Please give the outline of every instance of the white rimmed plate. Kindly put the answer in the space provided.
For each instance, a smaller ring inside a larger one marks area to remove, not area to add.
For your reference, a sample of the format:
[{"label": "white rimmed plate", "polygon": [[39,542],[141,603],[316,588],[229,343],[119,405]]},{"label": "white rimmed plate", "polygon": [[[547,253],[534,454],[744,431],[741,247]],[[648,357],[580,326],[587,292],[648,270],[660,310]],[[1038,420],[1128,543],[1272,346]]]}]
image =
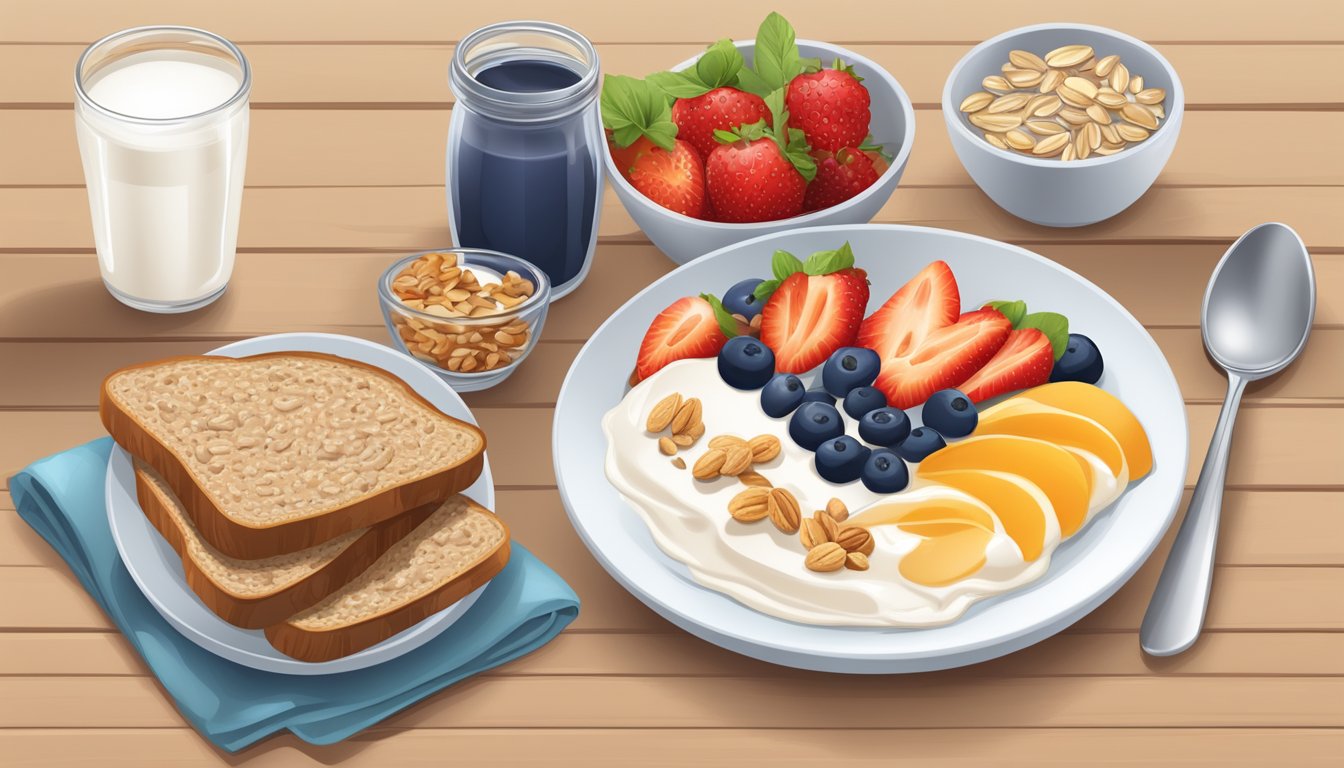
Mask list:
[{"label": "white rimmed plate", "polygon": [[[810,228],[764,236],[721,249],[675,270],[632,298],[597,330],[578,355],[560,391],[553,430],[553,451],[558,486],[572,523],[595,557],[625,588],[664,617],[702,639],[758,659],[790,666],[843,673],[888,673],[926,671],[972,664],[1018,650],[1059,632],[1092,611],[1122,586],[1148,557],[1175,516],[1186,471],[1188,441],[1184,405],[1174,376],[1152,337],[1118,302],[1084,278],[1041,256],[1001,242],[945,230],[892,225],[855,225]],[[938,628],[907,629],[808,626],[767,616],[695,583],[686,567],[665,555],[655,544],[643,522],[604,477],[606,446],[600,420],[623,396],[642,335],[657,313],[681,296],[722,291],[743,278],[768,276],[771,253],[781,248],[802,256],[837,247],[847,239],[872,282],[870,312],[931,260],[944,259],[956,275],[965,308],[990,299],[1024,299],[1032,309],[1061,312],[1070,318],[1072,329],[1096,340],[1107,363],[1101,386],[1120,397],[1143,423],[1153,448],[1154,470],[1055,552],[1047,575],[1022,589],[979,602],[956,621]]]},{"label": "white rimmed plate", "polygon": [[[131,456],[117,445],[112,448],[106,479],[108,516],[113,538],[130,575],[157,611],[187,639],[223,658],[254,669],[296,675],[334,674],[365,668],[398,657],[430,641],[464,615],[486,587],[479,588],[456,603],[392,637],[355,654],[325,662],[303,662],[284,655],[269,644],[261,630],[244,629],[223,621],[198,598],[186,582],[180,558],[138,507]],[[433,405],[452,417],[475,424],[474,416],[458,395],[442,380],[410,358],[390,348],[364,340],[339,335],[312,333],[292,333],[258,337],[216,348],[210,354],[238,357],[282,351],[302,351],[326,353],[373,365],[399,377]],[[494,509],[494,489],[487,455],[481,477],[463,493],[489,509]]]}]

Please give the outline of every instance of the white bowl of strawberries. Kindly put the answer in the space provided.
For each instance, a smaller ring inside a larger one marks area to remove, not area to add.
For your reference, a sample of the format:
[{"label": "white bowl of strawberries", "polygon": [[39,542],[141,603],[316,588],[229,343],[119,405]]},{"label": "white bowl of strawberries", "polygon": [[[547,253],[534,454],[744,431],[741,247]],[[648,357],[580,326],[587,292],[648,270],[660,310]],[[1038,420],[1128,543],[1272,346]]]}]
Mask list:
[{"label": "white bowl of strawberries", "polygon": [[851,51],[825,43],[795,39],[791,25],[774,12],[762,24],[754,41],[719,40],[701,55],[644,80],[608,74],[600,103],[608,140],[607,172],[617,195],[637,225],[671,260],[682,264],[727,245],[769,233],[806,226],[870,222],[896,188],[914,143],[914,108],[902,87],[884,68]]}]

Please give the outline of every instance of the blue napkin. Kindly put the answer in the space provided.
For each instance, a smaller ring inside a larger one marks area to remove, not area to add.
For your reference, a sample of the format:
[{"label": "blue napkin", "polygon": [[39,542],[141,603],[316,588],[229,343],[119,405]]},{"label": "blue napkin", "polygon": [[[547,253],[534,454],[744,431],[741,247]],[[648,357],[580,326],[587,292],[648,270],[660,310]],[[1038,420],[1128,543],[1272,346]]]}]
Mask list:
[{"label": "blue napkin", "polygon": [[136,586],[119,557],[107,522],[104,491],[106,465],[113,441],[103,438],[36,462],[10,480],[10,490],[20,516],[57,550],[100,606],[132,644],[193,726],[217,746],[233,752],[285,728],[311,744],[329,744],[343,739],[456,682],[529,653],[552,639],[577,616],[579,600],[568,584],[516,542],[508,564],[465,615],[439,636],[409,653],[375,667],[334,675],[305,677],[259,672],[225,660],[186,640],[159,615]]}]

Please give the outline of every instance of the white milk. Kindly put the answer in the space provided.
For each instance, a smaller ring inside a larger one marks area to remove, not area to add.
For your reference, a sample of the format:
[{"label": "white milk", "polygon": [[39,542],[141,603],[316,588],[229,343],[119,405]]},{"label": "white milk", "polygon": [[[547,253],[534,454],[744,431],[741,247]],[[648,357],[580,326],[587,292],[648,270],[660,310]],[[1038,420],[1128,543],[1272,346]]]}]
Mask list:
[{"label": "white milk", "polygon": [[248,110],[246,98],[217,113],[201,115],[229,101],[238,92],[243,80],[238,63],[204,53],[178,49],[159,49],[130,54],[97,71],[83,83],[90,100],[114,116],[76,100],[76,125],[88,190],[96,245],[104,281],[117,298],[137,308],[159,311],[182,311],[208,303],[224,291],[233,267],[245,164],[248,127]]}]

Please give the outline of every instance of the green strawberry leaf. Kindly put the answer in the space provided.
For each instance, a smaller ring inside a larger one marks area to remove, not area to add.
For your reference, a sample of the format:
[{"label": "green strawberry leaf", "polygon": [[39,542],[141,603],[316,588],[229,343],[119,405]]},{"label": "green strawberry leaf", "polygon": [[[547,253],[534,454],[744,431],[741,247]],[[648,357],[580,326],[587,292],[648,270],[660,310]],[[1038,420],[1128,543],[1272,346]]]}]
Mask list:
[{"label": "green strawberry leaf", "polygon": [[677,127],[671,120],[671,107],[668,98],[660,89],[645,81],[622,75],[606,75],[604,81],[601,97],[601,112],[604,126],[612,131],[612,139],[618,147],[628,147],[642,136],[657,146],[669,151],[674,149]]},{"label": "green strawberry leaf", "polygon": [[738,134],[732,131],[720,129],[715,129],[712,134],[716,141],[723,144],[732,144],[742,139]]},{"label": "green strawberry leaf", "polygon": [[1026,315],[1027,306],[1025,302],[1021,300],[1015,301],[992,301],[986,302],[984,306],[998,311],[1008,319],[1012,327],[1017,328]]},{"label": "green strawberry leaf", "polygon": [[859,149],[866,152],[875,151],[890,164],[895,158],[886,150],[884,145],[877,143],[870,133],[860,145]]},{"label": "green strawberry leaf", "polygon": [[814,57],[808,58],[799,58],[801,67],[800,74],[811,74],[821,71],[823,68],[820,58]]},{"label": "green strawberry leaf", "polygon": [[781,282],[797,272],[805,271],[805,264],[791,253],[783,250],[776,250],[772,257],[771,265],[772,273],[776,281]]},{"label": "green strawberry leaf", "polygon": [[863,78],[856,73],[852,65],[846,63],[838,57],[833,61],[833,69],[843,72],[850,75],[858,82],[862,82],[864,78]]},{"label": "green strawberry leaf", "polygon": [[759,284],[753,292],[754,297],[760,302],[764,302],[768,300],[783,281],[777,279],[766,280]]},{"label": "green strawberry leaf", "polygon": [[673,72],[669,71],[651,74],[646,78],[650,83],[674,99],[697,97],[709,91],[693,71]]},{"label": "green strawberry leaf", "polygon": [[827,275],[842,270],[852,268],[856,262],[850,244],[846,241],[841,247],[835,250],[815,252],[803,263],[803,270],[807,275],[814,276]]},{"label": "green strawberry leaf", "polygon": [[1021,328],[1035,328],[1041,331],[1051,343],[1054,359],[1058,360],[1065,352],[1067,345],[1069,333],[1069,323],[1067,318],[1062,314],[1051,312],[1036,312],[1024,316],[1016,327]]},{"label": "green strawberry leaf", "polygon": [[726,337],[732,338],[738,335],[738,328],[737,321],[726,310],[719,299],[710,293],[701,294],[701,298],[708,302],[712,308],[717,322],[720,328]]},{"label": "green strawberry leaf", "polygon": [[744,65],[744,61],[739,51],[730,39],[724,38],[711,45],[695,64],[694,70],[700,81],[709,90],[719,87],[736,84],[738,74]]},{"label": "green strawberry leaf", "polygon": [[803,70],[803,64],[798,51],[794,29],[786,19],[776,12],[772,12],[760,25],[755,42],[753,77],[740,78],[741,84],[762,97],[771,92],[783,87]]},{"label": "green strawberry leaf", "polygon": [[816,177],[817,169],[815,160],[809,153],[811,149],[802,130],[790,127],[787,132],[787,138],[784,148],[785,157],[790,161],[806,182],[810,183]]}]

